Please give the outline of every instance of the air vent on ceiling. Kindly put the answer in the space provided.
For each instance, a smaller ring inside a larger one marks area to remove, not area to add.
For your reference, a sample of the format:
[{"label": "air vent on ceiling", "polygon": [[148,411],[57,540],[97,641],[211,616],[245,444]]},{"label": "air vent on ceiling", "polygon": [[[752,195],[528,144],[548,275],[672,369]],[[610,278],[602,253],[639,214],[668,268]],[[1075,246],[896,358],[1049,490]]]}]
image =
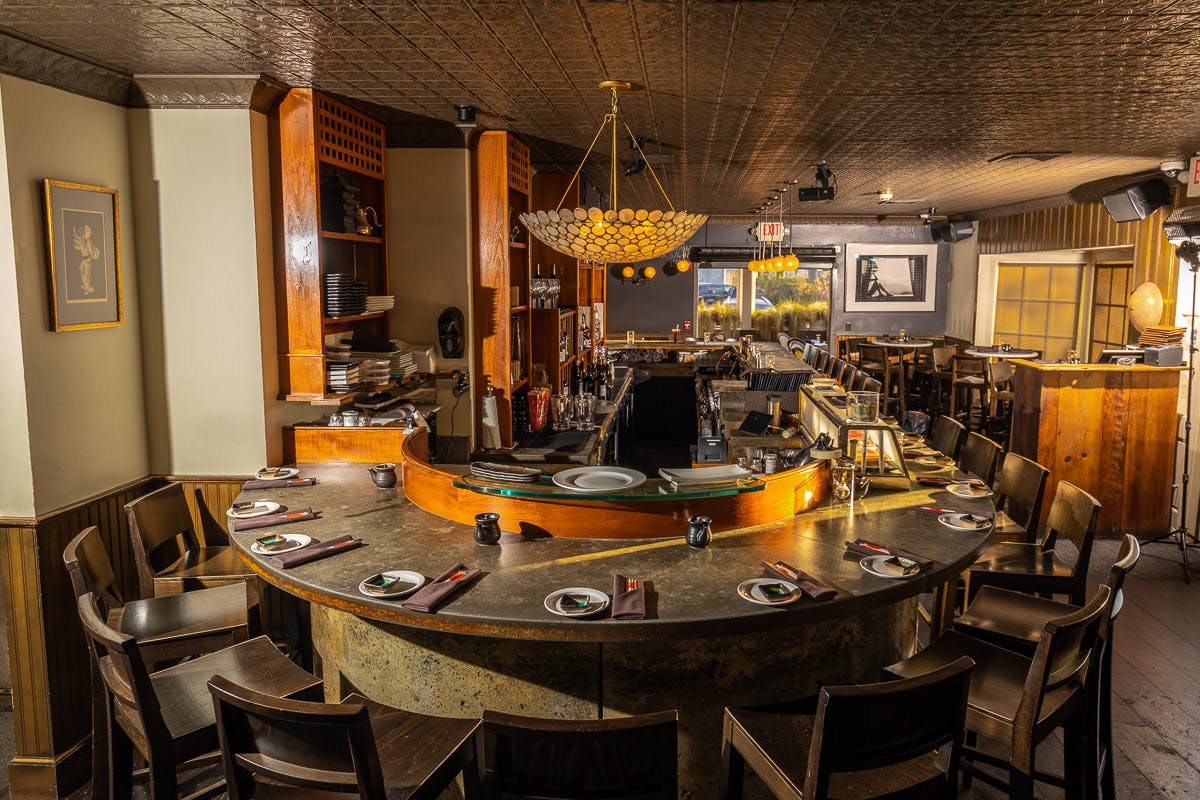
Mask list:
[{"label": "air vent on ceiling", "polygon": [[1026,159],[1042,162],[1048,161],[1061,156],[1069,154],[1070,151],[1014,151],[1001,154],[988,159],[987,164],[994,164],[1007,161]]}]

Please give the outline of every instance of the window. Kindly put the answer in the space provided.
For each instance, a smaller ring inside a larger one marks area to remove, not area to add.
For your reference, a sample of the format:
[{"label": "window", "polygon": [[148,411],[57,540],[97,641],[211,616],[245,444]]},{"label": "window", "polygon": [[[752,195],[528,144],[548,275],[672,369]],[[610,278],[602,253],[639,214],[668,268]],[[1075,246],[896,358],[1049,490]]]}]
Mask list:
[{"label": "window", "polygon": [[717,268],[698,268],[696,335],[701,336],[705,333],[721,329],[723,336],[732,336],[740,327],[740,309],[738,300],[739,286],[741,282],[742,269]]},{"label": "window", "polygon": [[798,270],[775,273],[755,274],[755,304],[752,314],[753,326],[762,339],[772,339],[782,330],[797,338],[826,338],[829,312],[830,270],[829,266],[802,262]]},{"label": "window", "polygon": [[998,267],[994,333],[996,340],[1004,339],[1014,347],[1039,351],[1048,359],[1064,359],[1069,349],[1075,349],[1084,264],[1007,264],[1001,263]]},{"label": "window", "polygon": [[1132,290],[1132,263],[1097,263],[1095,269],[1095,281],[1092,317],[1092,334],[1090,348],[1090,361],[1095,361],[1103,349],[1123,349],[1129,342],[1136,341],[1137,335],[1128,322],[1127,298]]}]

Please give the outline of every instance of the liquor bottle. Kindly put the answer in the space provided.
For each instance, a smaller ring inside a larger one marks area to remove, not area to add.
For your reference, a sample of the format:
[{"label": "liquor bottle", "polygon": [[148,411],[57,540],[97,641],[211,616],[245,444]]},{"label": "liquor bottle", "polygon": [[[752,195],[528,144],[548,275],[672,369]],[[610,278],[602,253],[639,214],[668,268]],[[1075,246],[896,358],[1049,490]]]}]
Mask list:
[{"label": "liquor bottle", "polygon": [[531,308],[544,308],[545,283],[540,273],[540,262],[535,265],[535,274],[531,282],[530,301]]}]

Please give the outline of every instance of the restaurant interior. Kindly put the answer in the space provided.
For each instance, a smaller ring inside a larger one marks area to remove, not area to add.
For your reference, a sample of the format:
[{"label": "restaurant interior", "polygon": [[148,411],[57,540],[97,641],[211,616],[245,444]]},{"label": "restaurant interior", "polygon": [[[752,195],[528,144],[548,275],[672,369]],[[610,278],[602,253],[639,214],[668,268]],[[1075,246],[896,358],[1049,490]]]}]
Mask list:
[{"label": "restaurant interior", "polygon": [[0,658],[0,798],[592,798],[892,797],[1159,798],[1200,796],[1200,630],[1195,616],[1200,487],[1191,484],[1200,229],[1200,11],[1177,0],[1015,0],[903,3],[892,0],[4,0],[0,5]]}]

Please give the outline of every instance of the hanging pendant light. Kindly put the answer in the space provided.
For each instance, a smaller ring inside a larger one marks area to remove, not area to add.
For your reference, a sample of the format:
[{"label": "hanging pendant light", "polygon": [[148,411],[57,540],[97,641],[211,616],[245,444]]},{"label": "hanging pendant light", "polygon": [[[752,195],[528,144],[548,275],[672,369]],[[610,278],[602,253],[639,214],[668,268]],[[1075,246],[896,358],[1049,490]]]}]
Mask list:
[{"label": "hanging pendant light", "polygon": [[621,123],[666,201],[669,210],[617,208],[617,125],[620,118],[618,91],[631,89],[631,83],[620,81],[603,81],[599,88],[611,90],[612,104],[567,188],[573,185],[605,127],[612,124],[612,147],[610,197],[612,209],[603,212],[597,207],[568,209],[562,207],[566,191],[554,210],[523,213],[518,217],[532,235],[553,249],[573,257],[611,263],[629,263],[654,259],[682,245],[707,221],[709,215],[675,210],[660,181],[642,150],[637,138],[621,118]]}]

